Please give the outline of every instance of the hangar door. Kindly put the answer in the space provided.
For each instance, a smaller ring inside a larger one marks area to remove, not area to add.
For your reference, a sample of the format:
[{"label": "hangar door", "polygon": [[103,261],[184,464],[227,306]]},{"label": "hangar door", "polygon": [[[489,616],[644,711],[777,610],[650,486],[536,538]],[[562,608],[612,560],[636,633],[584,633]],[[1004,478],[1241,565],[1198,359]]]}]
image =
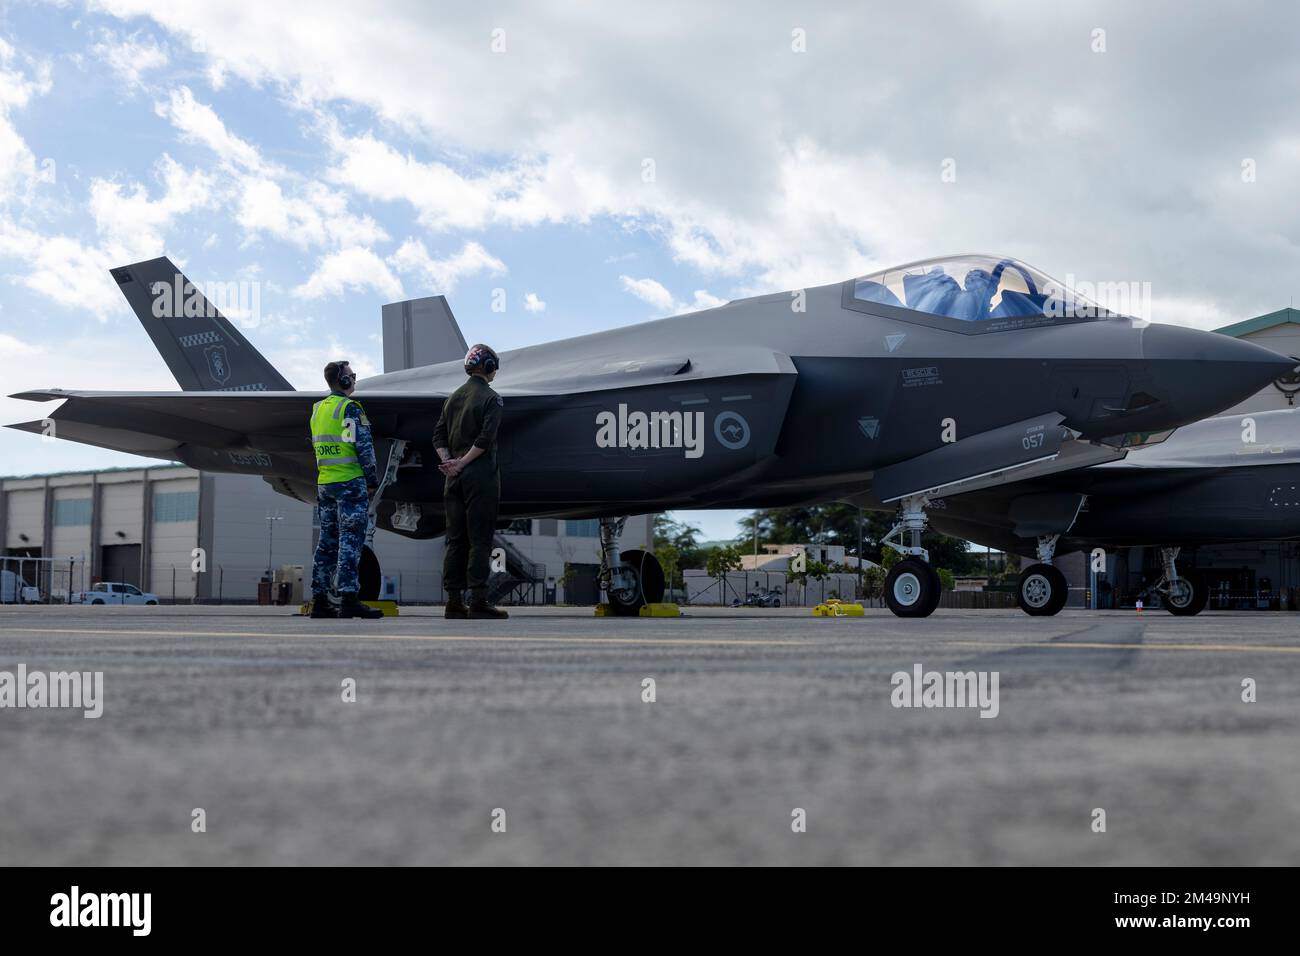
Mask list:
[{"label": "hangar door", "polygon": [[126,544],[124,545],[106,545],[101,548],[100,577],[102,581],[127,583],[141,587],[141,544]]},{"label": "hangar door", "polygon": [[599,566],[595,564],[580,564],[576,563],[569,566],[573,573],[572,579],[565,588],[565,603],[573,605],[596,605],[600,599],[600,592],[598,579],[599,571]]}]

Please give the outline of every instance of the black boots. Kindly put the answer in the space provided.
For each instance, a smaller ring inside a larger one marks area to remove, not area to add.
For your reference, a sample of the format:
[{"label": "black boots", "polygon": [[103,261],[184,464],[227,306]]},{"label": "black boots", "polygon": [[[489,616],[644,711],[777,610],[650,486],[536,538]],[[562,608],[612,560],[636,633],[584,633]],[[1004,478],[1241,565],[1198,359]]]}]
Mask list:
[{"label": "black boots", "polygon": [[311,604],[311,612],[309,616],[314,619],[321,619],[326,618],[333,619],[338,617],[337,611],[331,603],[327,594],[313,593]]},{"label": "black boots", "polygon": [[342,592],[338,616],[340,618],[378,619],[384,616],[382,611],[361,603],[356,592]]},{"label": "black boots", "polygon": [[469,616],[469,609],[464,602],[462,592],[456,591],[448,592],[444,615],[446,619],[467,619]]},{"label": "black boots", "polygon": [[468,611],[468,618],[473,619],[505,619],[509,617],[508,613],[488,603],[486,596],[486,589],[474,589]]}]

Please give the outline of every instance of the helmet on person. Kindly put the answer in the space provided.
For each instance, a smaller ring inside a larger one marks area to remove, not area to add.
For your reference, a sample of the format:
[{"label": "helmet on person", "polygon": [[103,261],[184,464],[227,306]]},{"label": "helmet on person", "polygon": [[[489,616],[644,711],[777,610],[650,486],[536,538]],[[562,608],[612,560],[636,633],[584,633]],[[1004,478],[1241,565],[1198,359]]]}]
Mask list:
[{"label": "helmet on person", "polygon": [[471,375],[479,371],[489,375],[500,368],[500,360],[495,351],[485,344],[475,344],[467,352],[464,361],[464,369],[467,374]]}]

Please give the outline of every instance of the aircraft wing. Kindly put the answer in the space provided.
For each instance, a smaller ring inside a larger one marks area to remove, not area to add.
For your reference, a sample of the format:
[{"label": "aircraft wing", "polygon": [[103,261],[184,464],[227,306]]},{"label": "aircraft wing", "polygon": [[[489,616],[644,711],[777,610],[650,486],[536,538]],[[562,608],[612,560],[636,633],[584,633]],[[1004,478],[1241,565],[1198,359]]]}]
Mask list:
[{"label": "aircraft wing", "polygon": [[[53,389],[22,392],[11,397],[40,402],[63,400],[63,404],[45,419],[15,424],[8,427],[40,434],[53,433],[57,437],[158,458],[180,460],[181,445],[196,445],[216,449],[243,449],[311,455],[305,425],[313,404],[323,398],[326,392],[131,392],[69,391]],[[444,395],[407,393],[359,395],[377,437],[427,439],[441,410]]]}]

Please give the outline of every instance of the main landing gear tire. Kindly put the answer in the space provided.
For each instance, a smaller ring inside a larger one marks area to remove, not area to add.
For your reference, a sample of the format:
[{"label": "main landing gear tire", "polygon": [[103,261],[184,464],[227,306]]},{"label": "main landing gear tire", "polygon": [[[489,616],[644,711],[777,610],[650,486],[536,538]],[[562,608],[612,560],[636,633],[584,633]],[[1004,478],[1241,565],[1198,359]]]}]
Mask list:
[{"label": "main landing gear tire", "polygon": [[941,584],[938,574],[927,562],[914,558],[906,558],[897,562],[890,571],[884,584],[884,597],[891,611],[898,617],[927,617],[934,611],[940,600]]},{"label": "main landing gear tire", "polygon": [[609,606],[614,616],[637,616],[642,606],[662,602],[665,591],[665,575],[658,560],[651,552],[636,549],[620,552],[620,562],[631,570],[631,574],[635,581],[635,586],[628,591],[610,591],[607,596]]},{"label": "main landing gear tire", "polygon": [[1162,594],[1162,603],[1167,611],[1176,616],[1189,616],[1196,615],[1205,608],[1208,602],[1208,590],[1203,579],[1198,576],[1180,575],[1176,586],[1168,589]]},{"label": "main landing gear tire", "polygon": [[1032,616],[1051,616],[1057,614],[1064,606],[1068,597],[1068,585],[1063,572],[1051,565],[1039,563],[1026,568],[1019,577],[1017,591],[1017,604],[1024,612]]},{"label": "main landing gear tire", "polygon": [[380,593],[382,580],[381,566],[377,557],[369,546],[363,546],[358,567],[359,601],[378,601]]}]

